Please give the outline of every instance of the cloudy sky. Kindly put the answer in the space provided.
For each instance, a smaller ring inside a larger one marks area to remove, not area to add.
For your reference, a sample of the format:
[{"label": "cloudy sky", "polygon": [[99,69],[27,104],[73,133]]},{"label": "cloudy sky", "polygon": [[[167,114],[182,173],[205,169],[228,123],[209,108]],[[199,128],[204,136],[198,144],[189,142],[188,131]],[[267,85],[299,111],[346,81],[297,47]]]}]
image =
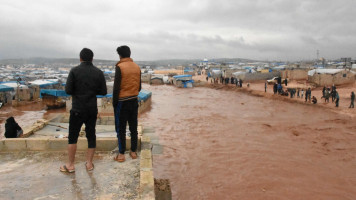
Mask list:
[{"label": "cloudy sky", "polygon": [[120,0],[62,0],[58,1],[42,0],[0,0],[0,59],[11,58],[46,57],[63,58],[76,58],[83,47],[92,48],[97,59],[117,59],[116,47],[120,45],[127,45],[131,47],[132,57],[136,60],[178,59],[235,57],[268,60],[286,60],[315,59],[317,50],[321,51],[319,56],[331,59],[345,57],[356,58],[356,0],[350,0],[218,0],[132,0],[128,1]]}]

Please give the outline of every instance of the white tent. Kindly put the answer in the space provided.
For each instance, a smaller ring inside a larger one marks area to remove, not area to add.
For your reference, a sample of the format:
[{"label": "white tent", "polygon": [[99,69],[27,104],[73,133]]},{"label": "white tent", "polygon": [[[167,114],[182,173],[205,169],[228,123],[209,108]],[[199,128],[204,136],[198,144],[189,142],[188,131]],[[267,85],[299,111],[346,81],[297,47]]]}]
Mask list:
[{"label": "white tent", "polygon": [[340,72],[344,70],[342,69],[315,69],[308,71],[308,76],[312,76],[316,73],[321,74],[335,74]]}]

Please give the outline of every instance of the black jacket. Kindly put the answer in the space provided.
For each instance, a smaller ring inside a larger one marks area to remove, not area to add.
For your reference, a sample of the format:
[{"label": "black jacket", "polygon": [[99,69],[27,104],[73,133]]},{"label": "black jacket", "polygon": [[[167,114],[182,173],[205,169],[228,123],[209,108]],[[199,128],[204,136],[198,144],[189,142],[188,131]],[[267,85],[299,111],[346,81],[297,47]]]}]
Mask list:
[{"label": "black jacket", "polygon": [[72,68],[68,76],[65,88],[66,93],[72,95],[72,110],[79,111],[97,111],[97,100],[96,95],[107,95],[107,90],[105,78],[103,72],[92,64],[92,62],[82,62],[79,66]]},{"label": "black jacket", "polygon": [[16,122],[13,117],[9,117],[6,121],[5,128],[5,137],[8,138],[17,138],[17,131],[22,130],[21,128]]}]

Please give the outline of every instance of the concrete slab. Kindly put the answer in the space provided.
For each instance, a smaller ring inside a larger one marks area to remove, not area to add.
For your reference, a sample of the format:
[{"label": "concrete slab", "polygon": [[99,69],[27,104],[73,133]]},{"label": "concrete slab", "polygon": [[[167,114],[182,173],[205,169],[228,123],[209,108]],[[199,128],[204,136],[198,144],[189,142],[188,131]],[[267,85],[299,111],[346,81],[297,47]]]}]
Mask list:
[{"label": "concrete slab", "polygon": [[0,189],[1,199],[90,199],[138,199],[138,190],[140,183],[139,159],[131,160],[127,154],[127,159],[124,163],[120,163],[113,161],[113,155],[109,153],[96,153],[94,159],[95,169],[91,172],[86,171],[85,166],[85,153],[77,153],[76,158],[76,172],[71,174],[59,172],[59,167],[68,160],[66,153],[42,153],[20,152],[8,154],[0,153]]},{"label": "concrete slab", "polygon": [[26,146],[27,150],[36,151],[43,151],[48,149],[49,148],[49,144],[48,139],[44,138],[28,138],[24,141],[26,141]]},{"label": "concrete slab", "polygon": [[4,140],[4,150],[9,151],[21,151],[26,150],[26,143],[25,139],[8,138]]},{"label": "concrete slab", "polygon": [[4,144],[4,140],[0,140],[0,151],[3,151],[5,146]]},{"label": "concrete slab", "polygon": [[56,138],[54,139],[48,139],[48,144],[49,150],[60,151],[66,150],[68,146],[68,139],[66,138]]}]

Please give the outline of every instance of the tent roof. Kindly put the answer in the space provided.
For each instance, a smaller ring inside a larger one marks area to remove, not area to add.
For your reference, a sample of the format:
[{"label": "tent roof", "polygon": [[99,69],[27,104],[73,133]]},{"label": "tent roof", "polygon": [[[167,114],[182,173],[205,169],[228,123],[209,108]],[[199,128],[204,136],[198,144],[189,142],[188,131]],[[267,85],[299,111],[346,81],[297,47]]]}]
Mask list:
[{"label": "tent roof", "polygon": [[312,76],[316,73],[321,74],[335,74],[340,72],[344,70],[345,69],[315,69],[308,71],[308,76]]}]

